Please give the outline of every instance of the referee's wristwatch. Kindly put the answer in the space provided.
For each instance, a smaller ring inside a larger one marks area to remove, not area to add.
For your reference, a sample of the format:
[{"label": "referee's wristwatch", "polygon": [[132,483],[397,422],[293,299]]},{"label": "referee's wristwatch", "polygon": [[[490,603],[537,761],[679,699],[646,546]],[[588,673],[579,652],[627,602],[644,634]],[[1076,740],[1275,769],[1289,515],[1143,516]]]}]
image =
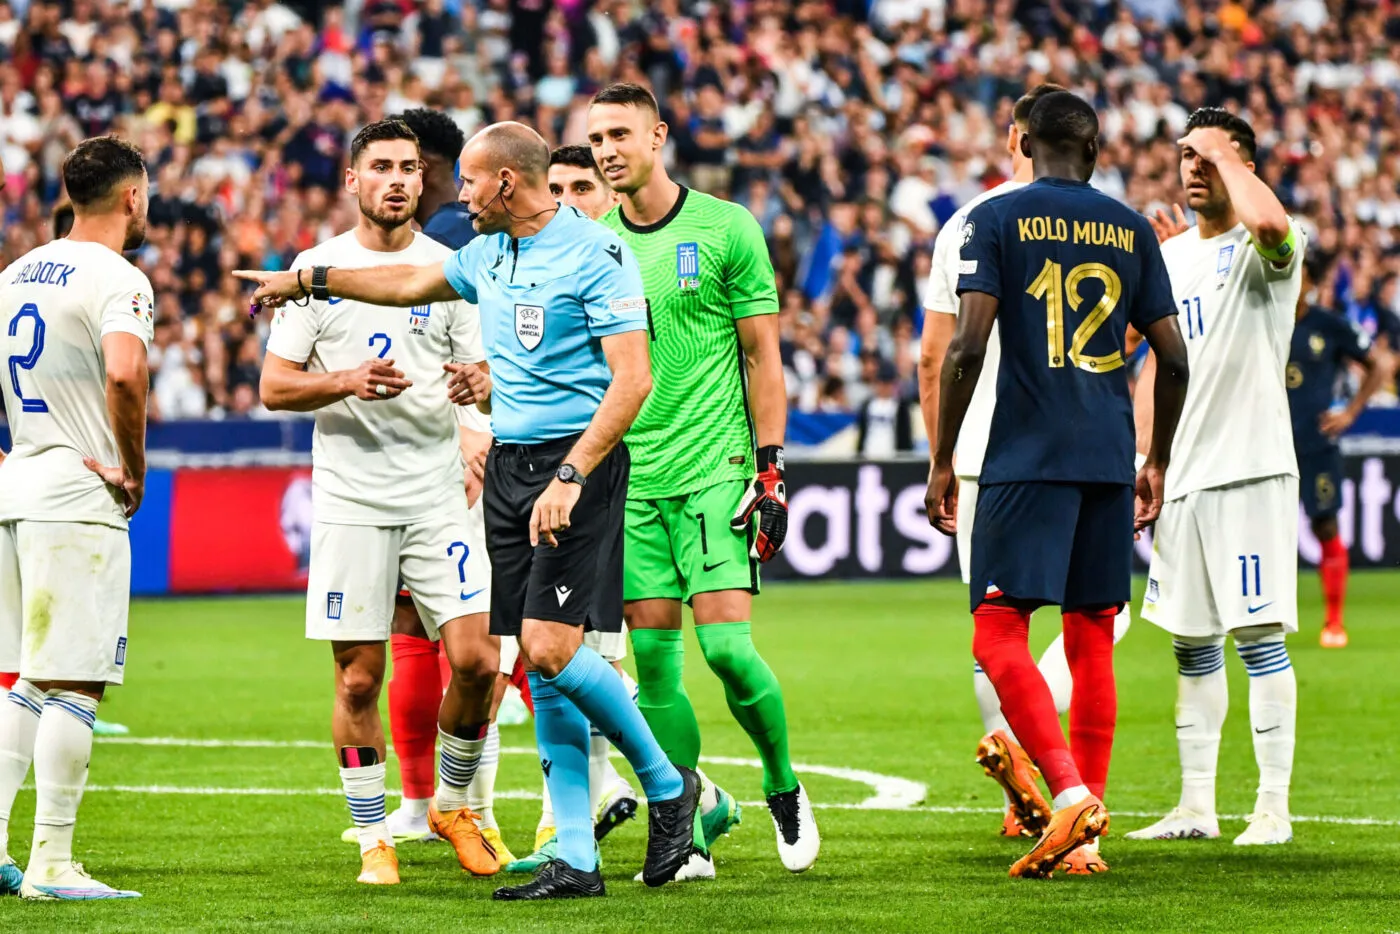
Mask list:
[{"label": "referee's wristwatch", "polygon": [[312,270],[311,287],[311,297],[319,301],[327,301],[332,297],[327,284],[329,266],[314,266]]},{"label": "referee's wristwatch", "polygon": [[587,482],[587,477],[573,466],[567,463],[560,466],[556,473],[556,478],[563,483],[575,483],[581,487],[585,487]]}]

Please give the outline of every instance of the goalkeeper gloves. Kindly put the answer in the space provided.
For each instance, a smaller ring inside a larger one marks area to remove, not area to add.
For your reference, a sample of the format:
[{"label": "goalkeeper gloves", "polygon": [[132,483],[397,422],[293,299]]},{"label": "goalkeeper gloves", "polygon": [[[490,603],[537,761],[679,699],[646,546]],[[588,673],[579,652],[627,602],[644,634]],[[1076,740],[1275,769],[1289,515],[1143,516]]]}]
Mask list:
[{"label": "goalkeeper gloves", "polygon": [[750,547],[750,557],[766,563],[773,558],[783,546],[787,532],[788,514],[784,476],[784,447],[775,445],[760,448],[757,452],[758,475],[746,491],[731,522],[731,529],[737,533],[745,533],[752,516],[758,514],[758,528]]}]

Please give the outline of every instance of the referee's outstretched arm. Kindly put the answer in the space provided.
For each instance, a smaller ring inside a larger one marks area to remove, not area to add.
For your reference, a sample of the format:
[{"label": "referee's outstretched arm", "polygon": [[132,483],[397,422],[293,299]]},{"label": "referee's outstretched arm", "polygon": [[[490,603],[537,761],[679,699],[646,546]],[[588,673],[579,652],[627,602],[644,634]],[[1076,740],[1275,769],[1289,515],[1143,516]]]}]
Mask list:
[{"label": "referee's outstretched arm", "polygon": [[[636,330],[601,337],[601,345],[612,375],[612,380],[589,424],[563,461],[588,476],[621,440],[634,421],[652,387],[648,331]],[[530,538],[533,546],[541,540],[557,545],[552,532],[568,527],[571,510],[579,498],[580,486],[564,482],[555,479],[536,500],[530,523]]]},{"label": "referee's outstretched arm", "polygon": [[[331,268],[326,270],[325,291],[330,295],[381,306],[408,307],[442,301],[455,301],[462,298],[446,278],[443,262],[423,266],[401,265],[351,269]],[[277,307],[288,301],[312,295],[314,272],[303,268],[298,271],[275,272],[251,270],[235,270],[234,275],[238,278],[257,283],[258,287],[252,298],[254,306]]]}]

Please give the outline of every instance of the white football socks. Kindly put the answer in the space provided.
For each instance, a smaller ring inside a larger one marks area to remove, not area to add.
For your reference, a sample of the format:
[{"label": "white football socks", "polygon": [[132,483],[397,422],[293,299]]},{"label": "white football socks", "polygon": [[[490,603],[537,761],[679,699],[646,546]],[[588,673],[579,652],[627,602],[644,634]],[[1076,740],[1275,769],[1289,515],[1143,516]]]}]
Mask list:
[{"label": "white football socks", "polygon": [[386,764],[380,762],[373,765],[350,768],[343,767],[339,770],[343,788],[352,817],[356,826],[361,853],[368,851],[381,842],[393,846],[393,838],[386,824],[385,791]]},{"label": "white football socks", "polygon": [[476,773],[490,735],[490,730],[480,739],[466,739],[449,734],[438,728],[439,752],[438,786],[436,792],[436,802],[438,810],[445,813],[467,807],[467,790]]},{"label": "white football socks", "polygon": [[1221,730],[1228,708],[1228,689],[1224,667],[1223,638],[1184,639],[1179,637],[1173,641],[1179,672],[1175,721],[1182,776],[1180,807],[1207,816],[1216,815],[1215,785]]},{"label": "white football socks", "polygon": [[34,754],[36,736],[45,699],[44,694],[27,681],[19,680],[6,695],[0,695],[0,861],[7,854],[9,818],[15,797],[27,774]]},{"label": "white football socks", "polygon": [[1091,796],[1087,786],[1081,784],[1067,788],[1054,796],[1051,806],[1056,811],[1076,804]]},{"label": "white football socks", "polygon": [[481,828],[500,829],[494,814],[494,789],[499,768],[500,750],[500,736],[498,726],[494,721],[490,726],[475,774],[466,791],[466,806],[480,818],[478,823]]},{"label": "white football socks", "polygon": [[600,733],[594,732],[590,737],[589,770],[590,805],[596,818],[599,805],[605,793],[624,781],[610,760],[609,752],[612,744]]},{"label": "white football socks", "polygon": [[1289,792],[1296,737],[1297,684],[1282,633],[1273,633],[1255,641],[1242,641],[1237,638],[1236,646],[1250,677],[1249,708],[1255,756],[1260,775],[1255,812],[1268,812],[1289,819]]},{"label": "white football socks", "polygon": [[27,875],[41,883],[58,875],[71,864],[74,827],[88,773],[92,747],[92,727],[98,703],[94,698],[72,691],[51,691],[46,697],[35,735],[33,763],[36,789],[35,827]]},{"label": "white football socks", "polygon": [[542,792],[541,815],[537,827],[536,834],[547,828],[555,828],[555,818],[547,781],[542,781]]}]

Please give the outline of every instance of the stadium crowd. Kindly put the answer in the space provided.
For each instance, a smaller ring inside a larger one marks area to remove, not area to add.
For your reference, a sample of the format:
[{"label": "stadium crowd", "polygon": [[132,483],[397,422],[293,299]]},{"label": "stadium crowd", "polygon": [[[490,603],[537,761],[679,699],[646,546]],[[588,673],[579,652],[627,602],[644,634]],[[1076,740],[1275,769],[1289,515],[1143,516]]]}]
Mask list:
[{"label": "stadium crowd", "polygon": [[347,3],[187,0],[0,0],[0,155],[5,169],[3,255],[6,264],[50,236],[62,156],[84,136],[115,132],[139,143],[149,160],[152,188],[149,237],[138,261],[157,289],[152,418],[267,417],[256,396],[267,325],[252,321],[232,268],[284,268],[305,248],[354,225],[354,203],[341,189],[349,139],[364,123],[420,105],[445,110],[467,134],[489,122],[515,118],[535,125],[551,144],[581,142],[589,95],[611,80],[641,81],[655,88],[671,130],[669,161],[680,181],[745,204],[762,224],[779,279],[784,358],[792,404],[801,411],[864,412],[871,404],[914,401],[922,293],[936,231],[961,204],[1004,179],[1010,164],[1003,148],[1011,103],[1028,85],[1054,80],[1091,99],[1102,115],[1104,140],[1095,184],[1142,212],[1181,200],[1175,143],[1192,108],[1213,103],[1241,111],[1257,130],[1262,174],[1311,235],[1309,262],[1319,297],[1395,347],[1400,329],[1400,5],[1390,0],[1210,0],[753,0],[741,4],[693,0],[369,0]]}]

